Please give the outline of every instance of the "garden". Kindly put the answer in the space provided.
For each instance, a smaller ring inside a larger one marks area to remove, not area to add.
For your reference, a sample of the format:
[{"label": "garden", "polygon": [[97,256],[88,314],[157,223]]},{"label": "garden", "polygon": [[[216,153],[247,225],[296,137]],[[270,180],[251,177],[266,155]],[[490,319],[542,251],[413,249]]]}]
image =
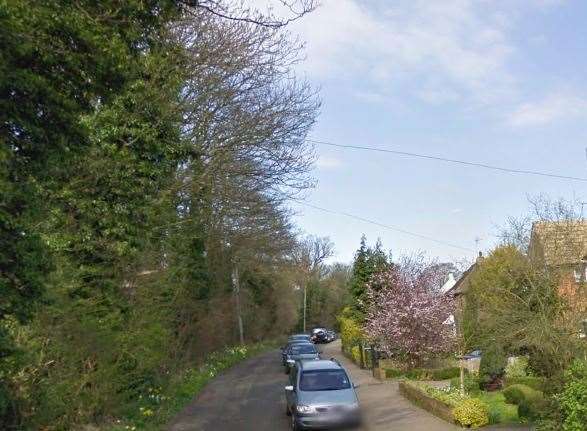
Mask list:
[{"label": "garden", "polygon": [[[536,265],[515,246],[505,245],[498,247],[479,264],[470,278],[468,292],[461,298],[444,294],[430,286],[438,286],[441,278],[438,265],[424,260],[421,256],[375,265],[358,251],[353,272],[355,304],[346,308],[339,317],[343,352],[357,364],[370,369],[372,357],[364,346],[375,346],[379,356],[374,373],[382,379],[398,379],[401,394],[415,404],[445,420],[467,428],[478,428],[490,425],[510,425],[527,424],[540,431],[587,431],[587,338],[580,326],[586,312],[559,294],[562,274]],[[463,354],[475,350],[481,351],[478,365],[473,367]]]}]

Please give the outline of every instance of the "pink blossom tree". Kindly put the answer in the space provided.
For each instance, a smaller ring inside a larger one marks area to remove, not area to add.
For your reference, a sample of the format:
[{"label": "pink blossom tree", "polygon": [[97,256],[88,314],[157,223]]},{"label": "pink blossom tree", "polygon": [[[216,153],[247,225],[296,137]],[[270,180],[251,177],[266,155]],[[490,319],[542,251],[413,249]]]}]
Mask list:
[{"label": "pink blossom tree", "polygon": [[373,276],[367,287],[367,313],[364,328],[366,334],[379,345],[382,350],[391,355],[405,358],[413,367],[435,354],[451,352],[456,340],[453,326],[450,318],[454,311],[454,302],[451,296],[440,293],[437,288],[439,279],[436,267],[426,262],[421,258],[409,258],[398,264]]}]

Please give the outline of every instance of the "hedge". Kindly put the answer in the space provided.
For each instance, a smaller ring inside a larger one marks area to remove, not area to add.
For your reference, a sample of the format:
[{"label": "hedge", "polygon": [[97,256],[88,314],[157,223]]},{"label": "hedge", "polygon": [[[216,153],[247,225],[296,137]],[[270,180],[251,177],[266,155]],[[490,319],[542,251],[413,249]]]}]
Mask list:
[{"label": "hedge", "polygon": [[[460,377],[460,367],[446,367],[448,368],[434,369],[426,369],[420,368],[408,370],[392,369],[385,369],[385,374],[386,378],[391,378],[404,377],[411,380],[448,380],[454,378]],[[465,369],[465,373],[468,374],[468,370]]]},{"label": "hedge", "polygon": [[538,391],[528,386],[521,384],[517,384],[509,386],[503,390],[504,397],[508,403],[513,404],[519,405],[521,401],[527,398],[535,397]]},{"label": "hedge", "polygon": [[524,377],[506,377],[504,384],[506,388],[513,385],[521,384],[529,387],[536,390],[540,391],[544,391],[545,380],[544,378],[531,376],[526,376]]},{"label": "hedge", "polygon": [[409,400],[433,414],[449,422],[475,428],[489,424],[489,415],[487,405],[479,399],[462,396],[457,392],[444,390],[421,383],[406,381],[402,381],[399,385],[400,393]]},{"label": "hedge", "polygon": [[503,392],[507,402],[509,403],[518,405],[518,413],[521,418],[533,420],[539,417],[541,413],[546,407],[547,402],[544,397],[543,393],[528,386],[520,384],[508,386]]}]

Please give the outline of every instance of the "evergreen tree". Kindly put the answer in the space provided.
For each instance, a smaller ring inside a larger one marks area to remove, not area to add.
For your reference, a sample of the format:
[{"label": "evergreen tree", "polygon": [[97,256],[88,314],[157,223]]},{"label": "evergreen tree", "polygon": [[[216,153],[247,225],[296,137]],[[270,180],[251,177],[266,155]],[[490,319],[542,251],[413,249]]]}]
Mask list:
[{"label": "evergreen tree", "polygon": [[354,300],[354,306],[357,311],[365,312],[365,294],[367,289],[367,285],[374,273],[379,273],[389,268],[391,264],[389,259],[384,251],[380,239],[378,239],[374,248],[368,247],[366,236],[362,235],[360,246],[355,255],[352,271],[352,276],[350,282],[350,290]]}]

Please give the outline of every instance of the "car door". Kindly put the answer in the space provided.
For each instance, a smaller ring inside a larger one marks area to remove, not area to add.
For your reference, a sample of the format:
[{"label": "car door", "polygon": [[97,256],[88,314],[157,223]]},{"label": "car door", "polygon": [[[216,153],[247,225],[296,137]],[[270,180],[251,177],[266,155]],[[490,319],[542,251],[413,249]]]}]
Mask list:
[{"label": "car door", "polygon": [[286,391],[286,401],[288,406],[291,412],[295,408],[296,398],[297,385],[297,381],[298,369],[296,364],[292,369],[289,374],[289,385],[293,386],[294,390],[292,391]]}]

